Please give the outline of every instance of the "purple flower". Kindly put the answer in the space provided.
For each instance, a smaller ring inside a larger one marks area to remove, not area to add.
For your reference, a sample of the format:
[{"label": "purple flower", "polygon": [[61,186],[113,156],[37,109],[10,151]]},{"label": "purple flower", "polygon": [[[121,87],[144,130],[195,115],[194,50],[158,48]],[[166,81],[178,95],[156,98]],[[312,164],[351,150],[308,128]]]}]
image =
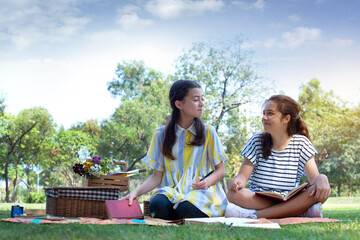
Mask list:
[{"label": "purple flower", "polygon": [[93,156],[92,161],[94,164],[100,164],[101,158],[100,156]]}]

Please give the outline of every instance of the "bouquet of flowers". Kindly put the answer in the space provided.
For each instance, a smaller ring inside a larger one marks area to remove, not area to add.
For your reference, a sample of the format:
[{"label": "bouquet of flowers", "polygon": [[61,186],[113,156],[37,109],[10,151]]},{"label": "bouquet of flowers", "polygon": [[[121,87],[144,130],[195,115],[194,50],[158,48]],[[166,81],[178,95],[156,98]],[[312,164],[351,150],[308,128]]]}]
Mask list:
[{"label": "bouquet of flowers", "polygon": [[106,160],[108,159],[103,159],[99,156],[94,156],[90,159],[81,164],[82,163],[78,163],[73,166],[73,171],[81,176],[84,176],[88,178],[98,177],[102,174],[106,174],[110,171],[109,165],[113,162]]}]

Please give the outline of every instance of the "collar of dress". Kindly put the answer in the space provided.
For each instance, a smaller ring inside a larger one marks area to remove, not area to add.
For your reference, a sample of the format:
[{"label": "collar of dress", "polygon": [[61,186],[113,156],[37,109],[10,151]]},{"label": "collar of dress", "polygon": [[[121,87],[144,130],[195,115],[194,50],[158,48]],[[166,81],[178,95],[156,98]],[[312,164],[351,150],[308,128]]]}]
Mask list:
[{"label": "collar of dress", "polygon": [[196,129],[194,125],[194,121],[191,126],[187,129],[182,128],[180,125],[176,124],[175,131],[175,132],[178,138],[180,136],[183,131],[189,130],[193,135],[197,135],[196,133]]}]

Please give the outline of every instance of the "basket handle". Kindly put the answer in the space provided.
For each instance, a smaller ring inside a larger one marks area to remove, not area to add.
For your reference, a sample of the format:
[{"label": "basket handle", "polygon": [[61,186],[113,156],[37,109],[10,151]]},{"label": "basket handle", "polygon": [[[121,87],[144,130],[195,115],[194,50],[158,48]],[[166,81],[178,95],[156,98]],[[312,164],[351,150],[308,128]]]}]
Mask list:
[{"label": "basket handle", "polygon": [[128,167],[128,164],[127,163],[122,161],[118,161],[114,160],[113,162],[117,165],[122,165],[123,167],[123,172],[126,172]]}]

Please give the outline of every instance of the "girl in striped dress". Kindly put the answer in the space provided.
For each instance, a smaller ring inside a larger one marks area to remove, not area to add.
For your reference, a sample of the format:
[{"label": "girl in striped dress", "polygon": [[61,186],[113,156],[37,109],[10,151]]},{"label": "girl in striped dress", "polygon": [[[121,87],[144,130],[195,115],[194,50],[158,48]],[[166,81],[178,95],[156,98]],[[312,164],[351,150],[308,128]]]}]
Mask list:
[{"label": "girl in striped dress", "polygon": [[131,205],[133,199],[154,189],[159,186],[154,192],[150,200],[149,211],[151,216],[158,218],[170,220],[198,217],[214,217],[223,216],[227,205],[226,195],[219,181],[225,176],[224,162],[228,159],[214,128],[206,125],[200,120],[204,107],[202,90],[196,82],[185,80],[178,80],[172,86],[169,93],[169,98],[172,111],[171,117],[167,124],[158,128],[154,134],[146,157],[142,159],[153,170],[153,174],[141,185],[124,197]]},{"label": "girl in striped dress", "polygon": [[[244,159],[237,176],[229,182],[228,186],[229,190],[227,195],[229,202],[226,211],[225,217],[268,218],[275,218],[295,216],[314,217],[322,217],[322,204],[329,196],[331,191],[327,177],[323,174],[319,174],[314,158],[316,151],[310,141],[309,133],[306,125],[299,115],[301,108],[299,104],[289,97],[282,95],[275,95],[266,101],[264,107],[262,121],[264,129],[263,133],[254,135],[248,142],[242,152]],[[284,196],[291,190],[299,185],[300,179],[305,174],[310,184],[310,187],[287,201],[281,202],[254,194],[259,191],[276,192]],[[249,188],[245,188],[248,181],[249,179]]]}]

